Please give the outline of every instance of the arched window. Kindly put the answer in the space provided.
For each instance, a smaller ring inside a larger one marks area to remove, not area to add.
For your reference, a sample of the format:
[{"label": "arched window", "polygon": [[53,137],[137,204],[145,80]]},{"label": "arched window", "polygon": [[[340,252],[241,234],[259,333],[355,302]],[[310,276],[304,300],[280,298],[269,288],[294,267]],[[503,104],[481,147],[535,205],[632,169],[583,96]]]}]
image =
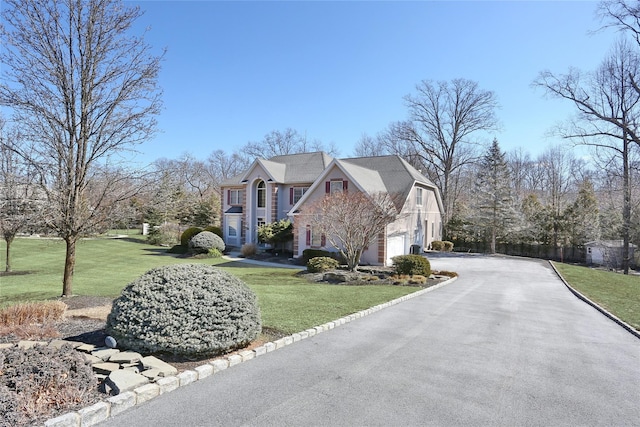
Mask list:
[{"label": "arched window", "polygon": [[265,208],[266,206],[266,185],[264,181],[260,181],[257,186],[257,207],[260,208]]}]

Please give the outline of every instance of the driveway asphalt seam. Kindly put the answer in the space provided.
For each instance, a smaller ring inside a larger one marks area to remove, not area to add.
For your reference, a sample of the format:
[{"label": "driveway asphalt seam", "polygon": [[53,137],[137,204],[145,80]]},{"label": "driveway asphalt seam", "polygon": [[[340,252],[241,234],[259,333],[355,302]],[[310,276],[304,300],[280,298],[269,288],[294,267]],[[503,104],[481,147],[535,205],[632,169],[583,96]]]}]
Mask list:
[{"label": "driveway asphalt seam", "polygon": [[567,288],[579,299],[591,306],[616,323],[622,327],[637,338],[640,338],[640,331],[636,330],[633,326],[627,323],[610,312],[605,308],[593,301],[573,287],[568,283],[562,275],[556,268],[553,262],[549,261],[550,266],[555,272]]},{"label": "driveway asphalt seam", "polygon": [[[217,372],[221,371],[297,342],[374,313],[384,309],[435,290],[456,281],[457,277],[453,277],[438,284],[352,314],[300,332],[264,344],[252,350],[242,351],[238,354],[234,354],[214,359],[203,365],[183,372],[174,377],[163,378],[162,384],[151,383],[106,399],[95,404],[48,420],[44,423],[44,427],[84,427],[96,425],[114,416],[157,397],[197,381],[213,376]],[[195,380],[187,382],[179,379],[187,375]],[[171,382],[170,388],[162,385]]]}]

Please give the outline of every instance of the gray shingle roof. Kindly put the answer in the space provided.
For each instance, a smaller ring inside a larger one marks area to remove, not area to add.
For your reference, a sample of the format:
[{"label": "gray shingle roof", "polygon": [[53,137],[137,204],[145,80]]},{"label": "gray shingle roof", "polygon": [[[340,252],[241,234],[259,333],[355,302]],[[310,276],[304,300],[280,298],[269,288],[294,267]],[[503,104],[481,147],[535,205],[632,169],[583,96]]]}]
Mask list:
[{"label": "gray shingle roof", "polygon": [[315,152],[311,153],[302,153],[289,155],[277,156],[270,158],[269,161],[276,163],[284,164],[286,169],[283,182],[294,184],[297,183],[311,183],[319,176],[333,159],[333,158],[326,153],[322,152]]},{"label": "gray shingle roof", "polygon": [[380,176],[388,193],[392,195],[398,195],[403,201],[407,196],[414,181],[429,187],[436,187],[433,183],[402,158],[396,155],[383,156],[352,158],[341,160],[342,164],[352,164],[376,171]]}]

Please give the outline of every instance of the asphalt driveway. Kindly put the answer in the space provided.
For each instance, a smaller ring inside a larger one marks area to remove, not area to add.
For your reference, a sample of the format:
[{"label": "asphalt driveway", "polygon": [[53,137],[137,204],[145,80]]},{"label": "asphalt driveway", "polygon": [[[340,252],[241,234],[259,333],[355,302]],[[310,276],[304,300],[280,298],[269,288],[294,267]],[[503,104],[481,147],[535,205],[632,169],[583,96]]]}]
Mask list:
[{"label": "asphalt driveway", "polygon": [[150,401],[100,424],[106,426],[229,426],[252,425],[266,426],[455,425],[480,426],[565,426],[587,425],[620,426],[640,425],[640,340],[573,296],[545,262],[480,256],[452,256],[432,259],[433,268],[460,272],[460,278],[454,283],[231,368]]}]

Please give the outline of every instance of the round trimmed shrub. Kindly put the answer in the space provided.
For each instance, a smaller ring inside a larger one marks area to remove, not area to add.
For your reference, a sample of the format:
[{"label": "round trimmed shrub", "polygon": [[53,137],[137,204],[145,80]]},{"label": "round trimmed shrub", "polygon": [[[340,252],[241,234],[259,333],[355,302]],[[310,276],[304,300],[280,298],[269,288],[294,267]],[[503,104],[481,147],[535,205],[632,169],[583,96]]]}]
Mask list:
[{"label": "round trimmed shrub", "polygon": [[402,255],[393,257],[392,260],[397,274],[402,275],[421,275],[427,277],[429,277],[431,273],[431,269],[429,260],[421,255],[411,254],[409,255]]},{"label": "round trimmed shrub", "polygon": [[236,277],[215,267],[201,264],[179,264],[152,269],[126,286],[121,295],[113,303],[112,309],[107,319],[106,332],[115,338],[121,347],[143,353],[166,353],[189,356],[212,356],[245,346],[258,337],[261,330],[260,312],[255,294],[246,284]]},{"label": "round trimmed shrub", "polygon": [[313,273],[322,272],[332,270],[338,268],[339,262],[333,258],[327,257],[315,257],[310,259],[307,265],[307,270]]},{"label": "round trimmed shrub", "polygon": [[181,235],[180,240],[180,244],[183,246],[187,247],[191,239],[196,235],[202,232],[203,231],[201,228],[197,227],[190,227],[185,230]]},{"label": "round trimmed shrub", "polygon": [[202,231],[208,231],[213,233],[217,235],[222,239],[223,239],[223,233],[221,228],[216,226],[208,226]]},{"label": "round trimmed shrub", "polygon": [[197,254],[202,253],[208,253],[212,249],[216,249],[221,252],[225,251],[225,246],[224,242],[220,237],[215,234],[211,232],[206,231],[202,231],[193,237],[189,242],[189,248],[192,252]]}]

